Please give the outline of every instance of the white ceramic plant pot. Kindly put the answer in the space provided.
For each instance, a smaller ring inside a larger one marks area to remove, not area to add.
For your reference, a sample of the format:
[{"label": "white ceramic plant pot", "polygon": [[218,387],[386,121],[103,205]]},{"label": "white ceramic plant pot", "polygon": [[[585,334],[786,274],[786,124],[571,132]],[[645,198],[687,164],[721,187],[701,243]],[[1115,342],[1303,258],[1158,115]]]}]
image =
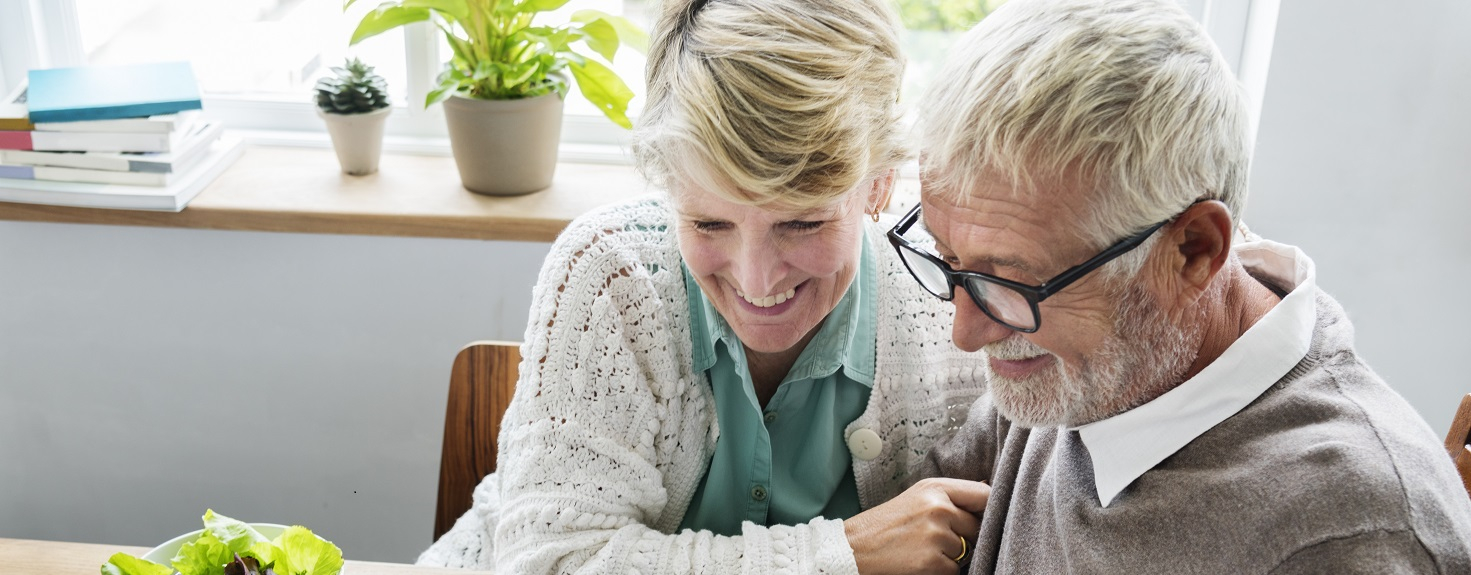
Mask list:
[{"label": "white ceramic plant pot", "polygon": [[555,170],[563,111],[563,101],[553,92],[539,97],[517,100],[483,100],[454,96],[444,101],[445,115],[453,153],[463,186],[472,192],[500,196],[525,194],[550,187]]},{"label": "white ceramic plant pot", "polygon": [[318,114],[324,119],[343,172],[350,175],[365,175],[377,172],[381,155],[385,121],[393,108],[385,107],[371,112],[356,114],[342,114],[328,113],[318,108]]}]

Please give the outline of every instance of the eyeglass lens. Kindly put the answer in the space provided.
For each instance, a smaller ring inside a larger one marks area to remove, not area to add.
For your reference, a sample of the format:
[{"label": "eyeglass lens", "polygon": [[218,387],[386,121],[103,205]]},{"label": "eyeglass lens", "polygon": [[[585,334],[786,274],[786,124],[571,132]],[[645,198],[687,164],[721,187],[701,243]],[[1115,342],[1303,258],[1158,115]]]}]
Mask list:
[{"label": "eyeglass lens", "polygon": [[932,294],[944,300],[949,300],[952,296],[951,289],[945,273],[934,261],[907,247],[898,251],[906,265],[921,285]]},{"label": "eyeglass lens", "polygon": [[999,321],[1015,328],[1024,329],[1036,329],[1036,317],[1028,300],[1019,292],[1010,288],[989,282],[976,276],[963,276],[966,289],[973,295],[973,299],[982,302],[983,308]]},{"label": "eyeglass lens", "polygon": [[[962,288],[971,294],[972,300],[998,321],[1020,329],[1035,329],[1036,317],[1029,302],[1021,293],[1007,287],[991,283],[979,277],[967,275],[961,276],[963,283]],[[938,262],[905,245],[899,252],[905,263],[922,287],[934,295],[948,301],[952,298],[952,290],[946,272]]]}]

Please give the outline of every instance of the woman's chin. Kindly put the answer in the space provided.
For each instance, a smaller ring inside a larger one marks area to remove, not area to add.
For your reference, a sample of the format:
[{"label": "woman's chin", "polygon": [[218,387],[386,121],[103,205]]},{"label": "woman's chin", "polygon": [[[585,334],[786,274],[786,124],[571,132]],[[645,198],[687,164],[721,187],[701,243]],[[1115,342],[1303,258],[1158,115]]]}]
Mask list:
[{"label": "woman's chin", "polygon": [[761,334],[753,334],[748,337],[738,333],[744,346],[751,352],[770,354],[785,352],[793,348],[802,339],[800,335],[794,336],[777,336]]}]

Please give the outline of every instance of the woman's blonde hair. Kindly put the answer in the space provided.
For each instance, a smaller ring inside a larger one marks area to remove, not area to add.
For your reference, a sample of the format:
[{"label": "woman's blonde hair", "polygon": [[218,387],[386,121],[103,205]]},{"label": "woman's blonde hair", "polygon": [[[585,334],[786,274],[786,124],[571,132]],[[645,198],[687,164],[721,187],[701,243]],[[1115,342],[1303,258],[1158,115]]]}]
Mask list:
[{"label": "woman's blonde hair", "polygon": [[908,156],[896,102],[904,68],[895,16],[883,0],[667,0],[650,42],[647,71],[647,102],[634,136],[633,151],[640,170],[651,183],[675,194],[683,186],[694,186],[746,205],[777,203],[802,209],[826,204],[875,175],[901,164]]},{"label": "woman's blonde hair", "polygon": [[[927,96],[920,117],[925,192],[962,201],[983,177],[1011,184],[1020,194],[1040,193],[1039,183],[1092,188],[1080,236],[1100,248],[1172,216],[1199,199],[1221,200],[1237,222],[1244,208],[1250,155],[1245,97],[1221,55],[1201,27],[1171,0],[1010,0],[961,39]],[[1149,250],[1139,249],[1137,262],[1121,265],[1136,268]]]}]

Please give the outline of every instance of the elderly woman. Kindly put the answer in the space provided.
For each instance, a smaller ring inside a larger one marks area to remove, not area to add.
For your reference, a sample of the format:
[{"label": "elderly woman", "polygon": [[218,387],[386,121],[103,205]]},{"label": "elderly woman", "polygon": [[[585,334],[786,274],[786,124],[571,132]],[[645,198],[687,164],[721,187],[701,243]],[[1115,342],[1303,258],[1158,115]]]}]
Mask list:
[{"label": "elderly woman", "polygon": [[576,220],[557,240],[540,274],[522,353],[521,376],[500,437],[499,470],[477,487],[473,509],[419,559],[421,563],[494,569],[497,573],[955,573],[990,491],[980,483],[939,480],[903,488],[937,438],[948,432],[984,387],[980,358],[958,351],[947,338],[953,309],[916,288],[877,224],[905,152],[895,106],[903,68],[894,18],[883,0],[668,0],[649,48],[648,103],[635,139],[639,168],[668,195],[604,209]]}]

